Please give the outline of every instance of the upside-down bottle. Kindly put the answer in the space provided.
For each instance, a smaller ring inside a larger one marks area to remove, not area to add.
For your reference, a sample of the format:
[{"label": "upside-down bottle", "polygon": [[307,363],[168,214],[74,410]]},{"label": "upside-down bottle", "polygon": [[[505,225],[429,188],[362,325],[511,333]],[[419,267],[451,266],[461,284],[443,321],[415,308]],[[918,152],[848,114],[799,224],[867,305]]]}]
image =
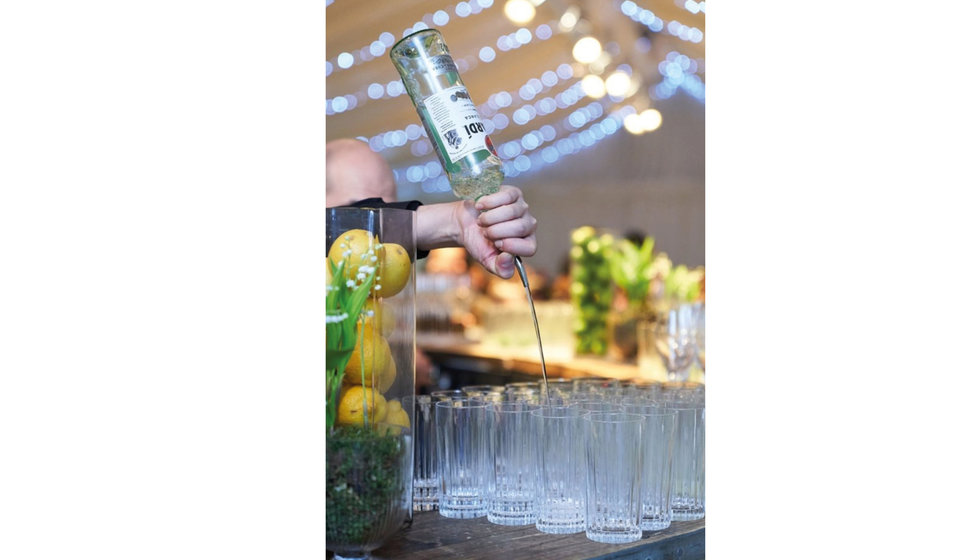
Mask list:
[{"label": "upside-down bottle", "polygon": [[442,163],[456,197],[475,200],[486,194],[497,192],[504,178],[501,160],[497,155],[477,110],[459,76],[459,72],[440,33],[432,28],[407,35],[393,46],[389,54],[418,113],[430,140]]}]

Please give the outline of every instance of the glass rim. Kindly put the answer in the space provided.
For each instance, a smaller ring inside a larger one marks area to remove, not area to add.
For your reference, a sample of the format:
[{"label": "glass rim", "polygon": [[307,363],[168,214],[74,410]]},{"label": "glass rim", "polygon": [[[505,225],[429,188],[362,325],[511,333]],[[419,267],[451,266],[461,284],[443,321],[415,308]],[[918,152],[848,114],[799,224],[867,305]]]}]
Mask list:
[{"label": "glass rim", "polygon": [[641,414],[622,412],[590,412],[587,416],[587,421],[592,423],[611,424],[642,423],[645,417]]},{"label": "glass rim", "polygon": [[[502,401],[500,402],[494,402],[488,403],[493,406],[493,410],[502,412],[511,413],[531,412],[541,407],[541,405],[522,401]],[[516,408],[521,408],[518,410],[500,410],[503,408],[511,409]]]},{"label": "glass rim", "polygon": [[438,408],[456,409],[461,408],[487,408],[495,403],[471,397],[466,397],[462,399],[442,400],[435,402],[435,406]]},{"label": "glass rim", "polygon": [[701,410],[705,409],[705,402],[670,401],[663,401],[665,404],[665,408],[676,410]]},{"label": "glass rim", "polygon": [[364,206],[339,206],[335,207],[328,207],[327,210],[332,213],[341,213],[348,214],[368,212],[375,213],[385,213],[408,215],[414,213],[414,211],[401,208],[388,207],[380,208]]},{"label": "glass rim", "polygon": [[[539,405],[538,408],[531,411],[531,415],[547,418],[582,418],[588,414],[588,411],[582,409],[571,405]],[[560,409],[563,411],[571,412],[572,414],[559,415],[555,414],[546,414],[546,412],[552,412],[556,409]]]},{"label": "glass rim", "polygon": [[640,407],[653,409],[654,412],[647,413],[645,412],[622,411],[629,414],[638,414],[644,416],[656,417],[659,416],[674,416],[678,414],[678,409],[661,406],[654,404],[625,404],[624,407]]}]

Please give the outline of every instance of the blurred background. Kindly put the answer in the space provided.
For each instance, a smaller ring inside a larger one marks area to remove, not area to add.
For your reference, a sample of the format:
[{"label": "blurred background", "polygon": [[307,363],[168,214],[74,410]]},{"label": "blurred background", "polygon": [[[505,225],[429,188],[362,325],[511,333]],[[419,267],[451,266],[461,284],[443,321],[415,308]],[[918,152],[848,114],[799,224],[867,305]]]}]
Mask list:
[{"label": "blurred background", "polygon": [[326,0],[326,140],[352,136],[366,141],[390,163],[395,173],[400,198],[434,202],[454,200],[448,182],[387,52],[406,34],[429,27],[441,31],[505,166],[506,182],[521,187],[538,221],[538,254],[526,262],[550,281],[567,272],[572,230],[585,225],[616,233],[654,237],[656,253],[668,255],[672,264],[696,268],[704,265],[705,61],[705,3],[691,0],[398,0]]}]

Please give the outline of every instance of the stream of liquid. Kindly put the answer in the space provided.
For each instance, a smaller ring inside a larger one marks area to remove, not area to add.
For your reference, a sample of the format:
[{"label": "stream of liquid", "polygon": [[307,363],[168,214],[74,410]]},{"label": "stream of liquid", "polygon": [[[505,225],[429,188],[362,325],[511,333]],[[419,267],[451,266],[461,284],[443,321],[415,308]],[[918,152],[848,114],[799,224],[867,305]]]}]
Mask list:
[{"label": "stream of liquid", "polygon": [[548,380],[541,336],[532,296],[522,259],[515,255],[515,264],[526,293],[533,321],[538,346],[544,385],[544,397],[542,400],[542,405],[549,405],[550,393],[548,386]]}]

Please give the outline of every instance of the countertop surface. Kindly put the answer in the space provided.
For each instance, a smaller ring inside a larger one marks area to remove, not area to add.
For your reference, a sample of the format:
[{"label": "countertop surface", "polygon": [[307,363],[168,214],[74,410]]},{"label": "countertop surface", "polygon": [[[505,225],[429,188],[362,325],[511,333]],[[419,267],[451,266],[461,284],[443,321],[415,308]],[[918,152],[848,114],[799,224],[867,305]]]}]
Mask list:
[{"label": "countertop surface", "polygon": [[415,512],[412,525],[401,531],[372,555],[379,560],[438,560],[443,559],[502,560],[587,560],[636,559],[640,560],[677,559],[692,560],[705,557],[705,520],[672,523],[667,529],[646,534],[641,540],[632,543],[615,545],[594,542],[588,539],[584,532],[568,535],[545,534],[537,531],[533,525],[519,526],[504,526],[491,524],[484,518],[466,520],[444,518],[434,511],[426,512]]}]

